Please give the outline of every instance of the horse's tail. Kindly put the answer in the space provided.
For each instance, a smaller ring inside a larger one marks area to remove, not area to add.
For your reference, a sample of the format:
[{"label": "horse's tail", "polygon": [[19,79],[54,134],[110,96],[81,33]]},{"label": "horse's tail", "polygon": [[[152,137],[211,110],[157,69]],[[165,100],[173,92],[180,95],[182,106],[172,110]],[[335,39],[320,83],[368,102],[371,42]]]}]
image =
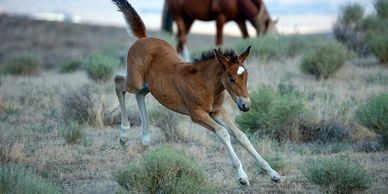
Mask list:
[{"label": "horse's tail", "polygon": [[138,39],[146,37],[146,29],[144,24],[141,18],[136,11],[127,1],[128,0],[112,0],[118,7],[121,12],[123,13],[129,28],[129,29],[135,37],[139,38]]}]

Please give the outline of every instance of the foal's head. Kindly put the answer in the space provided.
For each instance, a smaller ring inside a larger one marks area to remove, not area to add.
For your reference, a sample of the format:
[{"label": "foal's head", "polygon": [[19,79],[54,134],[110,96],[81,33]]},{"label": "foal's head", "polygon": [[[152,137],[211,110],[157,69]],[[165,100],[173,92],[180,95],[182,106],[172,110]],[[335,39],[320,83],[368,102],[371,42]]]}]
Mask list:
[{"label": "foal's head", "polygon": [[244,67],[243,63],[248,56],[250,51],[251,45],[244,52],[239,55],[234,51],[231,52],[226,55],[215,49],[214,50],[215,55],[218,62],[222,67],[223,71],[221,81],[225,88],[231,96],[234,101],[235,101],[237,105],[240,110],[245,112],[249,110],[250,106],[250,101],[247,87],[248,73]]}]

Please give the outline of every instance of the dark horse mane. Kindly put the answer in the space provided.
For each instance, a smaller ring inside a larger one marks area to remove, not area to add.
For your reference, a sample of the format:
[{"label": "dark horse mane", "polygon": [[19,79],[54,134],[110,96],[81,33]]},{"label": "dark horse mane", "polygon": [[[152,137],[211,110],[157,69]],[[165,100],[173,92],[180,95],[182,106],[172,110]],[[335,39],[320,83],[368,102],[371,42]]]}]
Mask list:
[{"label": "dark horse mane", "polygon": [[[194,64],[199,63],[199,62],[215,58],[215,53],[213,49],[212,49],[210,50],[209,50],[202,52],[201,56],[199,57],[194,58],[193,61]],[[217,51],[223,55],[227,57],[234,63],[236,63],[238,59],[238,56],[235,50],[231,49],[226,49],[224,50],[220,48],[218,48]]]}]

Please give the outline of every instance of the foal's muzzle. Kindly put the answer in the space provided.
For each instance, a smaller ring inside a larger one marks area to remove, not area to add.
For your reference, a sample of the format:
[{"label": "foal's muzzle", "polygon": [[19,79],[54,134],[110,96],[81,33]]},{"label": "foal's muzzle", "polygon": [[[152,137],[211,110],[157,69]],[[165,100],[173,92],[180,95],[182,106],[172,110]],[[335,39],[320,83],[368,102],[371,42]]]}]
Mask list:
[{"label": "foal's muzzle", "polygon": [[250,107],[250,100],[249,98],[239,97],[238,97],[237,101],[237,105],[240,110],[244,112],[245,112],[249,111]]}]

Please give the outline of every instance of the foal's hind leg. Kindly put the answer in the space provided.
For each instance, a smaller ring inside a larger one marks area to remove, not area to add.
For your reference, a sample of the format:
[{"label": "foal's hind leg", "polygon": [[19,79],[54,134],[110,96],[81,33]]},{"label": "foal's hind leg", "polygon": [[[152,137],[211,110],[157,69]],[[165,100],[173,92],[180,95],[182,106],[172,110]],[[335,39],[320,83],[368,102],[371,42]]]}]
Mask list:
[{"label": "foal's hind leg", "polygon": [[129,123],[126,109],[125,100],[125,93],[126,95],[125,86],[125,78],[122,76],[119,75],[114,78],[115,84],[116,94],[117,94],[120,106],[121,113],[121,117],[120,136],[120,142],[121,144],[125,144],[129,139],[127,135],[126,136],[126,131],[130,129],[130,123]]},{"label": "foal's hind leg", "polygon": [[141,143],[144,145],[148,145],[150,142],[149,127],[150,125],[148,116],[145,104],[145,97],[148,93],[149,92],[147,87],[146,85],[143,89],[136,93],[136,98],[139,109],[141,120],[142,130]]}]

